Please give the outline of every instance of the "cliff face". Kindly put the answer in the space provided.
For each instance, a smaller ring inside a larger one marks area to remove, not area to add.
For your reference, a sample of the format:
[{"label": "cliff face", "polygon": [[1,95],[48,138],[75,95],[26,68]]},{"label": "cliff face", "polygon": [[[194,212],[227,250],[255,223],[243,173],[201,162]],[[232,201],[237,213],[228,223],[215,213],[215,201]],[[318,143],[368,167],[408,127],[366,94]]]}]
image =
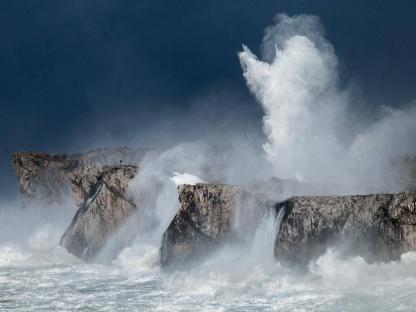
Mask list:
[{"label": "cliff face", "polygon": [[23,152],[15,153],[12,158],[12,162],[17,174],[21,193],[25,204],[34,200],[39,202],[44,205],[61,204],[63,198],[73,190],[77,205],[81,205],[89,191],[89,185],[95,183],[96,177],[101,174],[102,167],[106,165],[117,165],[121,164],[137,165],[143,157],[146,151],[142,150],[125,148],[106,148],[91,151],[84,154],[58,154],[36,153]]},{"label": "cliff face", "polygon": [[70,184],[75,200],[77,206],[81,206],[91,193],[92,188],[96,185],[103,175],[105,170],[109,170],[107,168],[95,166],[81,166],[83,167],[78,167],[71,171],[65,176],[67,180]]},{"label": "cliff face", "polygon": [[[322,254],[330,246],[340,246],[347,252],[352,252],[363,256],[370,261],[397,259],[404,252],[416,249],[416,193],[381,194],[358,196],[297,196],[276,204],[277,199],[295,194],[302,195],[322,194],[326,191],[332,192],[326,185],[322,186],[277,179],[273,179],[268,183],[244,187],[215,184],[182,185],[178,188],[181,207],[163,235],[160,253],[162,267],[197,259],[219,247],[229,240],[250,240],[254,235],[266,208],[274,206],[277,211],[284,209],[284,217],[274,247],[274,255],[279,261],[304,265]],[[35,200],[47,205],[59,205],[67,195],[72,193],[79,208],[61,240],[61,245],[78,257],[88,260],[93,259],[136,210],[136,205],[127,193],[128,184],[137,171],[137,166],[147,151],[124,148],[97,149],[84,154],[17,153],[13,155],[13,165],[16,170],[22,194],[26,202]],[[407,189],[415,189],[415,157],[399,161],[404,176],[400,182]]]},{"label": "cliff face", "polygon": [[31,204],[34,200],[43,206],[58,207],[62,205],[63,200],[72,194],[75,200],[75,207],[80,207],[61,240],[61,244],[70,252],[80,258],[88,260],[92,259],[133,213],[136,209],[134,202],[127,194],[128,183],[133,177],[137,170],[137,165],[144,156],[146,151],[126,148],[108,148],[95,150],[82,154],[77,154],[15,153],[13,157],[13,162],[20,185],[20,189],[26,205]]},{"label": "cliff face", "polygon": [[304,266],[324,253],[328,247],[338,247],[347,254],[362,255],[368,262],[397,260],[402,253],[416,249],[416,192],[410,192],[391,194],[380,194],[349,196],[303,196],[293,197],[276,204],[270,205],[263,193],[239,187],[213,184],[198,184],[193,186],[187,185],[179,187],[179,199],[181,207],[163,236],[160,252],[162,266],[181,263],[204,256],[228,240],[253,237],[264,213],[264,208],[274,206],[277,212],[283,209],[283,218],[274,245],[275,258],[282,263]]},{"label": "cliff face", "polygon": [[25,204],[31,200],[37,200],[48,205],[61,201],[63,195],[70,190],[66,180],[66,174],[78,165],[77,160],[69,155],[60,154],[32,153],[14,153],[12,160],[17,176],[21,193]]},{"label": "cliff face", "polygon": [[[160,251],[161,261],[161,266],[167,266],[174,263],[180,264],[193,259],[197,259],[213,250],[225,242],[233,233],[235,234],[239,231],[235,227],[240,226],[244,228],[245,223],[249,222],[254,223],[259,221],[261,216],[258,209],[251,209],[260,206],[260,205],[252,194],[246,190],[236,187],[218,184],[198,184],[194,185],[184,185],[179,187],[179,199],[181,206],[179,210],[163,235]],[[243,211],[237,219],[237,210]],[[236,224],[237,220],[240,224]]]},{"label": "cliff face", "polygon": [[137,170],[136,166],[125,166],[105,166],[101,168],[90,167],[90,171],[85,171],[87,174],[76,181],[76,187],[80,189],[80,194],[87,194],[80,196],[85,199],[76,214],[69,227],[64,234],[61,240],[61,245],[66,248],[69,252],[80,258],[87,260],[91,260],[104,246],[108,240],[127,220],[136,210],[136,206],[132,199],[128,196],[127,191],[129,181],[133,178]]},{"label": "cliff face", "polygon": [[416,193],[399,193],[397,194],[380,194],[359,196],[295,197],[289,199],[276,205],[277,210],[286,209],[285,217],[275,243],[274,251],[276,259],[288,263],[305,265],[311,260],[323,254],[328,247],[339,246],[347,252],[360,255],[369,261],[387,261],[399,258],[402,253],[412,250],[416,250]]}]

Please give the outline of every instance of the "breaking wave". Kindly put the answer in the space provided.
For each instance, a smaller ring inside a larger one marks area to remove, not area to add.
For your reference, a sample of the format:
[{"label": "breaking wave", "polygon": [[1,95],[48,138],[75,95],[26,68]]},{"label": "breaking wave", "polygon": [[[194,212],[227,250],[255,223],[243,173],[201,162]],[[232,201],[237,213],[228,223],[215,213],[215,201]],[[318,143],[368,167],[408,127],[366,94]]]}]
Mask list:
[{"label": "breaking wave", "polygon": [[[0,210],[0,309],[27,310],[81,310],[228,311],[271,311],[341,310],[346,311],[369,310],[385,311],[414,309],[416,305],[416,253],[407,253],[397,262],[367,264],[362,257],[348,257],[334,249],[330,249],[301,272],[287,269],[274,260],[274,239],[278,233],[286,211],[284,207],[276,214],[274,209],[268,209],[256,230],[253,240],[239,244],[226,244],[198,265],[172,272],[161,271],[159,260],[160,238],[178,208],[176,184],[187,182],[196,183],[202,181],[199,177],[224,177],[223,182],[252,182],[254,176],[264,178],[265,172],[255,167],[258,159],[247,156],[242,158],[238,151],[250,148],[244,145],[231,146],[228,154],[211,150],[202,144],[181,144],[157,156],[151,155],[130,187],[137,190],[135,200],[140,203],[144,230],[156,218],[156,229],[149,235],[138,236],[131,246],[121,251],[111,263],[102,264],[86,263],[75,258],[59,246],[59,239],[75,212],[70,209],[43,212],[33,209],[22,211],[7,209]],[[355,137],[352,144],[345,144],[337,131],[349,98],[337,87],[337,59],[332,47],[323,36],[319,18],[307,16],[288,17],[280,14],[276,24],[268,29],[263,44],[265,60],[260,60],[246,48],[239,54],[247,83],[264,108],[264,131],[268,139],[263,148],[277,176],[306,181],[349,181],[353,185],[358,177],[349,175],[351,163],[380,167],[386,160],[382,158],[367,158],[370,141],[375,150],[380,149],[394,137],[404,138],[388,157],[411,151],[415,145],[409,144],[415,137],[414,110],[407,112],[390,112],[377,123]],[[378,172],[370,177],[381,182]],[[230,154],[238,161],[229,162]],[[356,155],[362,155],[363,160],[357,161]],[[193,172],[196,176],[177,172]],[[255,168],[252,173],[245,168]],[[173,169],[175,177],[169,177]]]}]

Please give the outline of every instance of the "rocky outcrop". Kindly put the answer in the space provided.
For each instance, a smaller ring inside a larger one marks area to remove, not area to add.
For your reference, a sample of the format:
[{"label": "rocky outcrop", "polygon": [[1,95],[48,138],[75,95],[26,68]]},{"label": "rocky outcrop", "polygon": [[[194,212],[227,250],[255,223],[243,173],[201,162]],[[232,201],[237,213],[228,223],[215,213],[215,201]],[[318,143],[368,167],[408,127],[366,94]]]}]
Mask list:
[{"label": "rocky outcrop", "polygon": [[31,153],[14,153],[12,160],[17,175],[21,193],[26,204],[31,200],[37,200],[47,205],[51,205],[55,202],[62,202],[62,198],[70,189],[66,179],[66,174],[77,166],[77,161],[69,155],[61,154]]},{"label": "rocky outcrop", "polygon": [[91,193],[92,188],[96,185],[103,175],[104,171],[109,169],[108,168],[95,166],[82,166],[75,169],[69,172],[66,176],[67,180],[69,181],[74,195],[75,201],[77,206],[81,206],[88,198],[92,192]]},{"label": "rocky outcrop", "polygon": [[25,205],[37,201],[43,206],[63,206],[63,202],[71,193],[75,200],[75,205],[72,201],[69,206],[80,207],[61,240],[61,245],[71,253],[80,258],[90,260],[101,250],[108,241],[136,210],[136,206],[131,198],[127,194],[128,184],[138,169],[137,165],[145,155],[145,150],[125,148],[107,148],[90,151],[84,154],[76,154],[18,153],[13,154],[13,165],[16,171]]},{"label": "rocky outcrop", "polygon": [[12,158],[13,165],[16,171],[22,196],[25,204],[34,200],[39,202],[43,205],[61,204],[64,198],[73,190],[77,205],[81,205],[89,191],[90,186],[96,182],[97,176],[102,175],[102,166],[123,164],[132,165],[137,165],[143,157],[146,152],[145,150],[133,149],[123,147],[121,148],[106,148],[94,150],[83,154],[56,154],[21,152],[15,153]]},{"label": "rocky outcrop", "polygon": [[300,197],[294,197],[276,205],[276,210],[285,209],[285,216],[279,233],[275,241],[274,251],[276,259],[285,263],[305,265],[325,252],[328,247],[337,246],[349,254],[355,254],[363,256],[367,261],[387,261],[399,258],[402,253],[412,250],[416,250],[416,193],[381,194],[356,196]]},{"label": "rocky outcrop", "polygon": [[85,199],[71,223],[61,239],[61,245],[66,248],[69,252],[82,259],[91,260],[100,252],[107,242],[136,210],[136,206],[132,199],[128,196],[127,191],[129,181],[133,178],[137,170],[137,166],[120,165],[122,166],[105,166],[97,169],[97,167],[89,167],[80,174],[74,171],[71,180],[79,191],[80,196],[79,200]]},{"label": "rocky outcrop", "polygon": [[197,260],[202,256],[214,250],[224,243],[228,239],[233,238],[242,229],[255,230],[255,226],[247,227],[248,223],[252,225],[258,223],[262,215],[260,211],[259,207],[263,206],[249,190],[242,188],[220,184],[197,184],[195,185],[185,185],[179,186],[179,199],[181,206],[179,210],[163,235],[160,251],[161,265],[165,267],[171,264],[179,265],[190,260]]},{"label": "rocky outcrop", "polygon": [[275,188],[275,185],[265,193],[263,188],[247,188],[217,184],[197,184],[179,186],[179,200],[182,205],[162,237],[160,253],[162,266],[188,262],[193,259],[198,259],[230,240],[238,240],[242,237],[249,238],[254,236],[265,208],[274,207],[276,214],[272,214],[283,221],[275,227],[279,227],[274,245],[274,257],[282,263],[304,266],[321,255],[330,247],[337,247],[347,254],[363,256],[369,262],[399,259],[402,253],[416,249],[416,192],[408,192],[393,194],[379,194],[348,196],[302,196],[292,197],[276,204],[270,204],[267,193]]}]

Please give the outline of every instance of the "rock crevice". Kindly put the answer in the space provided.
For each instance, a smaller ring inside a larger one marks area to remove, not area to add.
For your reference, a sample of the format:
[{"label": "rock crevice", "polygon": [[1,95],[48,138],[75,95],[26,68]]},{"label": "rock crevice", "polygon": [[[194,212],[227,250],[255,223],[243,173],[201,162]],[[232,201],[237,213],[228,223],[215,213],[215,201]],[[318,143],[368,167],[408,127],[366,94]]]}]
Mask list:
[{"label": "rock crevice", "polygon": [[104,247],[106,243],[128,219],[136,210],[136,206],[132,199],[128,196],[127,191],[129,181],[133,178],[137,170],[137,166],[129,166],[106,166],[102,168],[102,174],[97,177],[97,183],[90,187],[88,196],[77,212],[70,225],[62,237],[61,241],[61,245],[66,248],[69,252],[80,258],[87,260],[92,260]]},{"label": "rock crevice", "polygon": [[239,187],[220,184],[197,184],[179,186],[179,199],[181,206],[179,210],[163,235],[160,251],[161,265],[165,267],[172,264],[179,265],[197,260],[213,251],[230,239],[236,239],[240,232],[249,232],[255,230],[255,226],[247,228],[248,223],[254,224],[259,222],[264,211],[260,209],[262,203],[249,190]]},{"label": "rock crevice", "polygon": [[147,151],[139,149],[134,149],[123,147],[117,147],[115,148],[104,148],[93,150],[83,154],[53,154],[33,152],[22,152],[14,153],[12,157],[12,163],[17,175],[20,190],[24,200],[24,205],[27,206],[34,201],[46,206],[60,206],[64,199],[72,195],[75,199],[76,204],[80,206],[88,196],[91,185],[95,185],[99,176],[103,174],[103,166],[126,165],[138,165]]},{"label": "rock crevice", "polygon": [[307,197],[294,197],[276,205],[276,210],[286,206],[287,213],[281,227],[279,234],[276,238],[274,250],[276,259],[283,262],[304,265],[323,254],[328,247],[338,246],[347,253],[360,255],[370,262],[377,261],[388,261],[398,259],[402,253],[412,250],[416,250],[416,214],[413,207],[416,201],[416,193],[412,192],[405,193],[347,196]]}]

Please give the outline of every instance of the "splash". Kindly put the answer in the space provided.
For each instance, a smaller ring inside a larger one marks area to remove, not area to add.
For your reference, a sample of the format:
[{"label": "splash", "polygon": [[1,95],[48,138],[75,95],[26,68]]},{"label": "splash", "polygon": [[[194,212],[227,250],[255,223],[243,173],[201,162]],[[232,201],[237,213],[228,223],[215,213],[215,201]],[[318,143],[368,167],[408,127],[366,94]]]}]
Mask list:
[{"label": "splash", "polygon": [[363,192],[366,185],[378,186],[378,190],[389,190],[383,181],[393,181],[389,166],[394,157],[416,152],[416,127],[414,122],[416,115],[416,109],[411,107],[405,110],[384,109],[383,117],[374,123],[368,122],[361,132],[356,133],[356,121],[346,112],[354,107],[349,92],[339,87],[338,61],[333,48],[324,36],[323,27],[316,16],[302,15],[290,17],[280,13],[276,18],[276,24],[267,28],[263,41],[263,60],[259,59],[245,45],[239,55],[245,79],[250,90],[261,104],[264,110],[263,130],[267,140],[263,147],[267,160],[273,165],[275,176],[291,179],[298,178],[300,171],[303,179],[313,182],[337,183],[345,186],[344,192],[351,191],[351,186],[358,186]]},{"label": "splash", "polygon": [[[285,269],[273,260],[274,241],[280,230],[286,211],[285,206],[277,212],[273,209],[267,210],[249,246],[226,245],[197,267],[171,273],[161,272],[158,260],[160,238],[179,206],[175,184],[201,182],[200,176],[209,179],[215,177],[223,182],[240,184],[267,177],[268,167],[261,165],[255,153],[240,153],[251,148],[245,140],[229,147],[212,148],[200,143],[179,145],[158,155],[152,154],[143,161],[143,165],[132,185],[132,192],[140,206],[137,218],[138,238],[131,246],[124,249],[110,265],[87,264],[74,258],[58,246],[59,238],[71,217],[59,216],[58,220],[67,220],[58,228],[44,221],[50,218],[16,214],[12,219],[9,213],[1,215],[0,240],[0,308],[22,310],[29,308],[54,310],[94,309],[157,310],[311,310],[411,310],[416,304],[414,293],[416,286],[416,253],[402,255],[402,261],[383,264],[367,264],[361,257],[347,258],[331,249],[309,266],[309,270],[304,276]],[[360,171],[365,179],[369,176],[378,181],[382,175],[377,169],[385,166],[388,158],[415,150],[416,109],[401,111],[387,109],[377,123],[370,125],[349,143],[340,125],[347,123],[351,126],[345,112],[350,102],[348,95],[338,87],[337,59],[333,48],[323,35],[323,28],[317,17],[303,15],[292,17],[278,15],[276,24],[268,28],[262,45],[264,61],[259,59],[245,46],[240,58],[247,83],[262,105],[265,112],[263,121],[267,142],[264,147],[267,159],[273,166],[275,175],[284,178],[296,179],[300,182],[326,180],[356,183],[362,177],[355,173]],[[194,172],[197,176],[184,173],[177,172]]]},{"label": "splash", "polygon": [[177,185],[187,184],[190,185],[194,185],[198,183],[205,183],[202,179],[196,176],[191,174],[185,173],[182,174],[177,172],[173,172],[173,176],[168,179],[173,182]]},{"label": "splash", "polygon": [[266,209],[266,210],[260,223],[257,229],[251,248],[251,257],[255,258],[257,261],[262,260],[260,261],[270,264],[275,264],[274,251],[274,244],[277,236],[278,236],[286,211],[286,207],[282,206],[277,213],[274,208]]}]

